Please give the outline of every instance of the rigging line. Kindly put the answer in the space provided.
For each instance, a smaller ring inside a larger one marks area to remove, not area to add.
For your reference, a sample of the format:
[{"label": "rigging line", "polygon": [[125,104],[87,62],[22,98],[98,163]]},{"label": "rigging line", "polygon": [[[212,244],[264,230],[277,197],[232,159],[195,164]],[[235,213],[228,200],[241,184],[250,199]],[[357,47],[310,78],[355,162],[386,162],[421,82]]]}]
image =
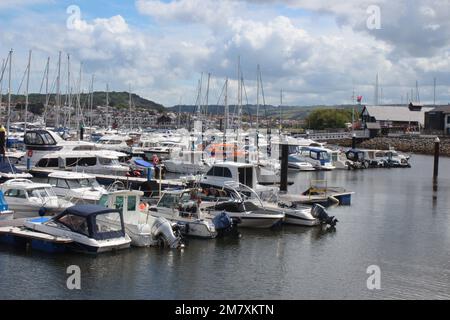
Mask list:
[{"label": "rigging line", "polygon": [[223,84],[221,92],[218,98],[217,105],[219,105],[220,101],[225,90],[226,83],[224,83],[224,86]]},{"label": "rigging line", "polygon": [[3,80],[4,74],[6,70],[7,65],[8,65],[9,60],[9,56],[8,54],[6,61],[4,59],[4,66],[3,64],[2,69],[3,69],[0,77],[0,82],[4,81]]}]

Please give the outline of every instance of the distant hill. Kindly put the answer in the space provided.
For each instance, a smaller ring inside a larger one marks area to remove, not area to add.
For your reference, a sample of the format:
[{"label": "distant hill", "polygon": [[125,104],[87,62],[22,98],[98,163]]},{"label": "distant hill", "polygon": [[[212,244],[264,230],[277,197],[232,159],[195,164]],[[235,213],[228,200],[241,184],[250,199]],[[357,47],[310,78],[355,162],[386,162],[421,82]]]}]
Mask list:
[{"label": "distant hill", "polygon": [[[132,94],[132,104],[137,108],[150,109],[155,110],[160,112],[165,111],[165,107],[162,105],[150,100],[143,98],[136,94]],[[109,92],[109,102],[111,107],[122,108],[128,107],[129,103],[129,92],[113,92]],[[95,91],[93,98],[93,106],[106,106],[106,91]],[[45,105],[45,94],[36,94],[34,93],[29,95],[29,105]],[[25,101],[25,95],[12,95],[12,105],[23,104]],[[88,94],[81,94],[81,103],[83,106],[87,105],[89,96]],[[50,98],[50,106],[55,103],[56,96],[53,93]],[[66,100],[66,96],[61,94],[61,100],[63,104]],[[72,95],[72,103],[76,103],[76,96]],[[7,95],[3,95],[2,102],[6,102]]]},{"label": "distant hill", "polygon": [[[351,109],[353,105],[337,105],[331,106],[316,105],[312,106],[281,106],[281,112],[283,119],[292,119],[294,120],[306,118],[309,113],[313,110],[320,109]],[[259,111],[259,115],[261,118],[268,117],[280,117],[280,110],[279,106],[267,105],[265,106],[260,106]],[[179,111],[187,113],[193,113],[197,111],[197,106],[191,105],[176,105],[167,109],[177,113]],[[208,108],[208,114],[219,115],[224,115],[224,105],[210,105]],[[244,105],[242,108],[243,115],[256,115],[257,109],[257,105]],[[231,105],[229,108],[229,113],[232,114],[235,112],[236,105]]]}]

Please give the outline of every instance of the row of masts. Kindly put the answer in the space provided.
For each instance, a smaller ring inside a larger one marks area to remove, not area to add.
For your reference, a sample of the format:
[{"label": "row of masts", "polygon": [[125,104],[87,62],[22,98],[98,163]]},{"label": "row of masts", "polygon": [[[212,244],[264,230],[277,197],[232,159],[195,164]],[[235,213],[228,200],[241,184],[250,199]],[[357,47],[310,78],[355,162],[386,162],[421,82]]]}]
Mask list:
[{"label": "row of masts", "polygon": [[[87,98],[83,105],[81,97],[84,93],[82,88],[83,76],[83,62],[80,62],[78,79],[74,81],[71,69],[71,57],[69,53],[67,54],[66,71],[66,75],[64,76],[62,71],[62,52],[60,51],[58,55],[58,59],[56,71],[56,77],[52,84],[50,81],[50,56],[46,60],[42,80],[40,85],[39,94],[45,91],[44,109],[43,116],[45,124],[47,126],[47,120],[50,113],[49,109],[52,92],[57,91],[54,93],[55,99],[53,112],[55,116],[55,128],[64,127],[71,128],[74,124],[78,129],[82,126],[92,126],[93,122],[94,100],[94,87],[95,75],[92,74],[90,81]],[[11,110],[12,104],[11,97],[13,92],[12,85],[13,50],[11,49],[8,54],[7,58],[2,61],[0,72],[0,106],[2,105],[3,93],[3,85],[6,72],[8,75],[8,93],[6,117],[6,122],[7,132],[10,132],[11,120]],[[28,119],[30,78],[32,55],[31,49],[28,55],[28,63],[16,94],[20,94],[24,80],[25,82],[24,95],[25,93],[24,124],[26,131]],[[109,99],[109,85],[107,82],[106,87],[106,126],[109,127],[112,125],[111,109]],[[130,131],[133,127],[132,112],[133,104],[130,84],[129,97],[129,123]],[[62,101],[62,83],[66,81],[65,102]],[[84,111],[88,111],[88,116],[84,116]],[[72,118],[73,108],[75,115],[75,119]]]},{"label": "row of masts", "polygon": [[[229,97],[228,93],[229,89],[229,81],[228,76],[225,80],[216,105],[220,105],[223,97],[224,113],[223,129],[226,130],[233,127],[238,129],[242,127],[242,121],[244,101],[244,96],[246,101],[246,105],[249,105],[247,93],[245,85],[244,78],[240,62],[240,57],[238,57],[237,78],[237,102],[232,114],[230,116],[229,101]],[[202,72],[198,81],[196,101],[195,103],[196,109],[195,113],[197,114],[198,118],[204,121],[208,118],[208,113],[211,73],[207,74],[206,94],[203,99],[203,81],[204,75]],[[257,68],[256,91],[256,119],[255,123],[256,129],[259,129],[260,121],[261,98],[263,107],[266,108],[266,103],[260,65],[258,63]],[[280,93],[279,118],[280,128],[281,130],[282,119],[283,91],[281,88]],[[179,114],[181,113],[179,108]]]}]

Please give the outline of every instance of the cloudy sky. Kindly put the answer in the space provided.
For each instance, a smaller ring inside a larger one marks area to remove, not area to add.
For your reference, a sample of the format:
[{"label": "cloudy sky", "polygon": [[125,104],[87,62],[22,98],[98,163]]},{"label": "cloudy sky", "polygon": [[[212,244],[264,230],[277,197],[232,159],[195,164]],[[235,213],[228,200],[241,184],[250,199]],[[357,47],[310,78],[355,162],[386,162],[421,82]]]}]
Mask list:
[{"label": "cloudy sky", "polygon": [[[279,104],[279,91],[284,91],[283,103],[295,105],[351,103],[353,90],[368,104],[373,103],[375,77],[378,72],[384,103],[400,103],[418,82],[421,102],[433,102],[433,77],[437,82],[437,103],[450,103],[450,1],[446,0],[363,0],[343,1],[321,0],[97,0],[0,0],[0,62],[13,48],[13,91],[17,91],[26,67],[28,51],[32,50],[30,91],[39,92],[47,57],[50,57],[50,82],[55,82],[58,51],[63,51],[62,73],[67,73],[67,52],[71,55],[72,88],[77,88],[80,62],[83,62],[82,89],[87,91],[92,73],[95,77],[94,90],[104,90],[107,82],[111,90],[122,91],[131,86],[132,90],[145,97],[169,106],[179,103],[195,104],[198,81],[202,73],[211,73],[210,102],[217,103],[226,76],[230,79],[230,102],[236,102],[236,80],[238,55],[240,59],[249,103],[256,103],[256,67],[260,63],[267,104]],[[64,92],[67,85],[65,80],[62,86]]]}]

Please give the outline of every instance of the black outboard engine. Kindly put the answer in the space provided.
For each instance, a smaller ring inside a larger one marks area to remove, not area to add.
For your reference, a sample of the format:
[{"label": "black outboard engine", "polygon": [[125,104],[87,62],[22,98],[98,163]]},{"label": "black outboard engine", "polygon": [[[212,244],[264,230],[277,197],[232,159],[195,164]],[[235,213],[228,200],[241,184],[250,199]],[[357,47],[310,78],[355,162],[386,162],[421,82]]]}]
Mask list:
[{"label": "black outboard engine", "polygon": [[212,220],[213,223],[217,232],[217,237],[223,237],[227,235],[239,236],[239,231],[238,233],[237,225],[241,222],[239,218],[232,218],[224,211],[221,212],[221,213],[215,216]]},{"label": "black outboard engine", "polygon": [[318,204],[314,204],[311,212],[313,216],[319,220],[321,224],[327,224],[331,226],[331,227],[335,227],[335,226],[338,221],[334,216],[330,216],[328,215],[326,210],[323,206]]}]

